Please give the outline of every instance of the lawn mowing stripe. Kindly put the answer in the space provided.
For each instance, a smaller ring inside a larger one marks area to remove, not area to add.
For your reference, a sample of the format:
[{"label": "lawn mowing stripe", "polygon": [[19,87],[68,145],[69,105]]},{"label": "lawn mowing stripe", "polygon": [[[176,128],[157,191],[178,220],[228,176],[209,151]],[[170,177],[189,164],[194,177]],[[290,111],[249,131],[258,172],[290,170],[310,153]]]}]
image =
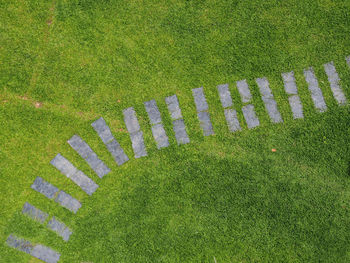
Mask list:
[{"label": "lawn mowing stripe", "polygon": [[210,120],[210,116],[208,112],[208,105],[205,98],[203,90],[203,87],[198,88],[192,89],[192,92],[194,99],[197,111],[197,116],[200,122],[200,125],[203,131],[204,136],[208,136],[214,134],[213,128]]},{"label": "lawn mowing stripe", "polygon": [[258,118],[255,112],[254,105],[251,104],[245,105],[244,104],[251,102],[252,98],[247,81],[245,80],[241,80],[236,82],[237,88],[240,94],[242,103],[244,106],[242,108],[243,115],[246,121],[248,129],[251,129],[256,127],[260,125],[259,119]]},{"label": "lawn mowing stripe", "polygon": [[140,127],[140,126],[136,116],[136,113],[133,107],[129,107],[129,108],[123,110],[124,120],[125,123],[129,133],[132,144],[132,146],[134,153],[135,158],[139,158],[147,155],[146,147],[145,147],[142,130],[141,132]]},{"label": "lawn mowing stripe", "polygon": [[91,195],[95,192],[98,187],[98,185],[81,171],[79,170],[64,157],[60,154],[57,154],[54,159],[51,160],[50,164],[51,164],[55,167],[63,174],[68,178],[69,178],[85,192],[89,195]]},{"label": "lawn mowing stripe", "polygon": [[284,85],[285,91],[289,96],[288,100],[293,114],[293,118],[296,119],[300,118],[304,118],[303,113],[303,109],[300,98],[298,95],[298,92],[295,78],[294,73],[292,70],[291,72],[283,73],[281,74],[284,82]]},{"label": "lawn mowing stripe", "polygon": [[265,107],[272,122],[276,123],[283,122],[280,112],[278,110],[276,100],[275,102],[274,97],[269,86],[269,82],[268,82],[267,78],[258,78],[257,77],[256,82],[258,85],[261,95],[263,101],[265,105]]},{"label": "lawn mowing stripe", "polygon": [[67,142],[89,165],[100,178],[107,174],[111,171],[98,157],[97,155],[91,148],[82,138],[77,135],[73,135]]},{"label": "lawn mowing stripe", "polygon": [[157,144],[158,149],[162,148],[170,146],[169,145],[169,141],[163,126],[162,124],[161,115],[158,108],[155,100],[151,100],[151,101],[144,102],[144,105],[149,117],[153,136]]},{"label": "lawn mowing stripe", "polygon": [[63,223],[58,220],[53,216],[49,222],[48,221],[47,227],[51,230],[55,232],[60,236],[61,236],[64,241],[68,241],[72,233],[70,229]]},{"label": "lawn mowing stripe", "polygon": [[327,75],[334,98],[335,98],[339,105],[346,105],[347,100],[346,99],[345,95],[340,85],[340,79],[333,62],[328,62],[330,63],[324,64],[324,68]]},{"label": "lawn mowing stripe", "polygon": [[54,263],[58,262],[61,254],[47,247],[40,244],[34,245],[31,242],[21,238],[19,238],[11,234],[7,239],[6,244],[7,242],[7,245],[20,251],[24,252],[45,262],[50,263]]},{"label": "lawn mowing stripe", "polygon": [[48,217],[48,214],[44,212],[32,205],[27,202],[23,205],[22,212],[25,216],[26,215],[35,221],[36,221],[42,224],[45,222]]},{"label": "lawn mowing stripe", "polygon": [[308,67],[310,68],[304,70],[304,76],[306,81],[308,85],[308,88],[311,94],[311,97],[314,103],[316,109],[320,112],[324,112],[328,109],[327,108],[321,89],[319,87],[318,81],[312,67]]},{"label": "lawn mowing stripe", "polygon": [[68,194],[49,183],[42,178],[41,177],[37,177],[31,186],[32,189],[44,195],[45,196],[49,199],[54,199],[57,203],[71,211],[75,213],[76,213],[81,206],[80,202]]},{"label": "lawn mowing stripe", "polygon": [[185,123],[184,122],[178,100],[176,95],[172,95],[165,98],[165,101],[167,105],[172,120],[173,128],[178,145],[182,144],[186,144],[190,142],[190,140],[186,131]]},{"label": "lawn mowing stripe", "polygon": [[129,160],[128,156],[125,153],[118,142],[113,136],[108,126],[103,118],[102,117],[97,120],[91,124],[92,126],[106,146],[111,155],[113,156],[115,161],[119,166]]}]

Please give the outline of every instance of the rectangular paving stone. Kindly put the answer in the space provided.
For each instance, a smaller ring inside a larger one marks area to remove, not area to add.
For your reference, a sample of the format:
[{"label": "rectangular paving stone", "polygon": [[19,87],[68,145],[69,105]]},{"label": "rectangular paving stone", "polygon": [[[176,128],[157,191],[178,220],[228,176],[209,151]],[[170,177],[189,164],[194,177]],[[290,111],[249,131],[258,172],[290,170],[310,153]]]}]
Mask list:
[{"label": "rectangular paving stone", "polygon": [[159,149],[161,148],[168,147],[169,145],[169,141],[163,126],[161,123],[160,123],[153,126],[152,127],[152,133],[155,140],[157,144],[157,148]]},{"label": "rectangular paving stone", "polygon": [[45,246],[39,244],[34,247],[30,254],[35,257],[45,262],[50,263],[55,263],[59,261],[60,255],[59,253]]},{"label": "rectangular paving stone", "polygon": [[100,118],[91,124],[94,129],[97,133],[101,139],[105,144],[114,139],[114,138],[108,126],[103,118],[102,117]]},{"label": "rectangular paving stone", "polygon": [[347,101],[344,93],[340,85],[340,79],[333,62],[329,62],[331,63],[324,64],[324,68],[327,75],[334,98],[335,98],[339,105],[346,105]]},{"label": "rectangular paving stone", "polygon": [[110,172],[110,169],[99,159],[97,155],[83,139],[76,135],[74,135],[68,140],[68,144],[84,159],[99,177],[102,178],[102,177]]},{"label": "rectangular paving stone", "polygon": [[69,178],[76,184],[84,191],[89,195],[91,195],[95,192],[98,187],[98,185],[81,171],[79,170],[64,157],[60,154],[57,154],[56,156],[50,163],[54,166],[63,174],[68,178]]},{"label": "rectangular paving stone", "polygon": [[155,100],[151,100],[151,101],[144,102],[145,107],[146,111],[148,114],[150,121],[150,123],[154,125],[155,124],[161,123],[161,116]]},{"label": "rectangular paving stone", "polygon": [[128,156],[126,155],[124,151],[116,140],[113,140],[106,144],[108,150],[114,158],[116,163],[120,166],[129,160]]},{"label": "rectangular paving stone", "polygon": [[136,113],[133,107],[129,107],[129,108],[123,110],[124,120],[125,123],[128,131],[129,131],[130,134],[136,132],[137,132],[140,130],[140,126],[136,116]]},{"label": "rectangular paving stone", "polygon": [[227,84],[221,84],[223,85],[218,85],[217,87],[221,103],[223,107],[224,108],[231,107],[233,104],[230,91],[229,90],[229,85]]},{"label": "rectangular paving stone", "polygon": [[37,176],[34,182],[31,187],[34,190],[42,194],[47,197],[47,198],[52,199],[55,197],[59,190],[59,189],[46,181],[42,178]]},{"label": "rectangular paving stone", "polygon": [[301,101],[298,95],[293,95],[288,98],[291,109],[293,114],[293,118],[295,119],[304,118],[303,112],[303,108],[301,102]]},{"label": "rectangular paving stone", "polygon": [[186,131],[185,124],[183,119],[173,120],[173,129],[175,134],[175,138],[176,138],[178,144],[186,144],[190,142],[190,140]]},{"label": "rectangular paving stone", "polygon": [[294,73],[293,71],[291,72],[283,73],[281,74],[283,79],[284,85],[285,90],[288,95],[297,95],[298,93]]},{"label": "rectangular paving stone", "polygon": [[204,136],[209,136],[213,134],[214,134],[213,128],[211,123],[209,113],[207,112],[198,112],[197,115],[200,122],[200,125],[203,131]]},{"label": "rectangular paving stone", "polygon": [[347,58],[346,56],[346,61],[348,66],[350,67],[350,56],[348,56]]},{"label": "rectangular paving stone", "polygon": [[64,241],[68,241],[72,233],[68,227],[63,223],[58,220],[54,217],[52,217],[52,218],[48,223],[47,227],[58,234],[60,236],[61,236]]},{"label": "rectangular paving stone", "polygon": [[131,133],[130,136],[134,153],[135,158],[139,158],[142,157],[147,156],[147,153],[146,148],[144,142],[142,130],[137,132]]},{"label": "rectangular paving stone", "polygon": [[304,75],[305,79],[308,84],[308,88],[311,94],[312,99],[314,103],[315,107],[319,112],[323,112],[327,110],[327,107],[321,90],[319,87],[318,81],[315,75],[314,71],[312,67],[309,68],[304,70]]},{"label": "rectangular paving stone", "polygon": [[173,120],[182,119],[182,115],[181,110],[179,106],[179,103],[176,95],[171,95],[173,96],[166,97],[165,100],[166,103],[169,111],[171,115],[171,119]]},{"label": "rectangular paving stone", "polygon": [[268,114],[270,117],[271,121],[276,123],[283,122],[280,112],[278,111],[277,104],[271,91],[268,80],[265,78],[257,78],[256,81],[258,85],[260,92],[262,96],[262,100],[264,101],[266,110],[267,110]]},{"label": "rectangular paving stone", "polygon": [[80,209],[81,205],[81,203],[70,195],[61,190],[55,199],[56,202],[62,206],[75,213]]},{"label": "rectangular paving stone", "polygon": [[237,114],[236,110],[232,109],[224,109],[224,112],[227,123],[230,131],[233,132],[241,130],[240,124],[238,118],[237,119]]},{"label": "rectangular paving stone", "polygon": [[248,84],[246,80],[239,80],[241,81],[237,81],[236,84],[241,97],[242,103],[247,103],[251,101],[252,100],[252,96],[250,92],[250,90]]},{"label": "rectangular paving stone", "polygon": [[42,224],[43,224],[48,217],[48,214],[35,207],[27,202],[26,202],[23,207],[22,209],[22,213],[26,215],[36,221]]},{"label": "rectangular paving stone", "polygon": [[260,125],[260,123],[258,117],[257,118],[254,108],[255,107],[251,104],[249,104],[242,107],[242,109],[243,115],[246,121],[248,128],[251,129],[256,127]]},{"label": "rectangular paving stone", "polygon": [[196,107],[198,113],[199,112],[208,110],[208,105],[205,98],[203,90],[203,87],[198,88],[192,89],[192,91]]},{"label": "rectangular paving stone", "polygon": [[18,250],[26,253],[29,254],[31,253],[34,247],[30,242],[24,239],[20,238],[17,237],[12,234],[10,234],[6,241],[7,245]]}]

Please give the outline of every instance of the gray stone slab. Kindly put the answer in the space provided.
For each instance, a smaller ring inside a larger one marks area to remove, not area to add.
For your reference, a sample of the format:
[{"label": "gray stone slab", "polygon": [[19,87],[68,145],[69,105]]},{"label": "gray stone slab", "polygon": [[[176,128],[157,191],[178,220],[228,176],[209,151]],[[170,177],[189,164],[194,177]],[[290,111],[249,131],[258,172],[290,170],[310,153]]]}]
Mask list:
[{"label": "gray stone slab", "polygon": [[87,143],[78,136],[74,135],[68,140],[68,144],[84,159],[100,178],[109,173],[110,169],[99,159],[97,155],[90,147]]},{"label": "gray stone slab", "polygon": [[292,72],[283,73],[281,74],[283,79],[284,85],[285,90],[288,95],[297,95],[298,93],[296,82],[293,70]]},{"label": "gray stone slab", "polygon": [[293,95],[288,98],[291,109],[293,114],[293,118],[295,119],[304,118],[303,112],[303,108],[301,102],[301,101],[298,95]]},{"label": "gray stone slab", "polygon": [[208,105],[205,98],[203,90],[203,87],[198,88],[192,89],[192,91],[196,107],[198,113],[199,112],[208,110]]},{"label": "gray stone slab", "polygon": [[182,115],[178,100],[176,95],[174,95],[172,96],[166,97],[165,100],[166,103],[169,111],[171,115],[171,119],[174,120],[181,119],[182,117]]},{"label": "gray stone slab", "polygon": [[134,153],[135,158],[139,158],[142,157],[147,156],[147,153],[146,148],[144,142],[143,135],[142,131],[138,131],[131,134],[130,133],[130,137],[132,144],[132,146]]},{"label": "gray stone slab", "polygon": [[257,78],[256,81],[257,85],[258,83],[259,90],[261,94],[262,98],[269,98],[273,99],[273,95],[271,89],[270,89],[268,80],[265,78]]},{"label": "gray stone slab", "polygon": [[152,127],[152,133],[155,140],[157,144],[157,148],[159,149],[170,146],[169,145],[169,141],[164,128],[162,124],[160,123],[153,126]]},{"label": "gray stone slab", "polygon": [[236,84],[241,97],[242,103],[248,103],[252,100],[252,96],[250,92],[250,90],[248,84],[246,80],[240,80],[242,81],[237,81]]},{"label": "gray stone slab", "polygon": [[56,168],[63,174],[68,177],[68,178],[72,176],[78,171],[76,167],[73,164],[60,154],[58,154],[51,160],[50,164],[51,164]]},{"label": "gray stone slab", "polygon": [[68,241],[72,233],[68,227],[63,223],[58,220],[54,217],[52,217],[52,218],[48,223],[47,227],[58,234],[60,236],[61,236],[64,241]]},{"label": "gray stone slab", "polygon": [[321,90],[319,87],[318,81],[312,67],[309,68],[304,70],[304,75],[305,79],[308,84],[308,88],[311,94],[311,97],[314,103],[315,107],[319,112],[323,112],[327,110],[327,107]]},{"label": "gray stone slab", "polygon": [[224,112],[227,123],[230,131],[233,132],[241,130],[241,127],[239,121],[237,117],[237,113],[236,110],[232,109],[225,109]]},{"label": "gray stone slab", "polygon": [[214,133],[211,121],[210,122],[210,117],[208,112],[198,112],[197,115],[200,122],[200,125],[203,131],[204,136],[209,136],[214,134]]},{"label": "gray stone slab", "polygon": [[103,118],[101,116],[101,118],[97,120],[91,124],[94,129],[98,134],[101,139],[105,144],[114,139],[114,138],[108,126]]},{"label": "gray stone slab", "polygon": [[145,107],[146,111],[148,114],[150,121],[150,123],[154,125],[155,124],[161,123],[161,115],[158,108],[155,100],[151,100],[151,101],[144,102]]},{"label": "gray stone slab", "polygon": [[178,144],[186,144],[190,142],[190,140],[186,131],[185,124],[183,119],[173,120],[173,129],[175,134],[175,138],[176,138]]},{"label": "gray stone slab", "polygon": [[59,190],[59,189],[46,181],[42,178],[41,177],[37,177],[31,187],[31,188],[47,197],[47,198],[52,199],[55,197]]},{"label": "gray stone slab", "polygon": [[12,234],[9,236],[6,241],[7,245],[18,250],[26,253],[29,254],[31,253],[34,247],[29,241],[17,237]]},{"label": "gray stone slab", "polygon": [[32,205],[27,202],[26,202],[23,207],[22,209],[22,213],[26,215],[36,221],[42,224],[43,224],[48,217],[48,214],[44,212]]},{"label": "gray stone slab", "polygon": [[60,191],[55,199],[56,202],[62,206],[75,213],[80,209],[81,205],[81,203],[70,195],[64,192],[65,191]]},{"label": "gray stone slab", "polygon": [[346,62],[349,67],[350,67],[350,56],[346,57]]},{"label": "gray stone slab", "polygon": [[89,195],[91,195],[97,190],[98,186],[92,179],[85,175],[82,171],[78,170],[75,174],[69,177],[67,178],[69,178],[85,192]]},{"label": "gray stone slab", "polygon": [[60,255],[59,253],[45,246],[38,244],[40,245],[36,245],[31,252],[31,255],[47,263],[55,263],[59,261]]},{"label": "gray stone slab", "polygon": [[129,107],[129,108],[123,110],[124,120],[125,123],[128,131],[129,131],[130,134],[136,132],[140,130],[140,126],[136,116],[136,113],[133,107]]},{"label": "gray stone slab", "polygon": [[223,85],[218,85],[217,87],[221,103],[224,108],[230,107],[234,105],[233,104],[230,91],[229,90],[229,85],[227,84],[221,84]]},{"label": "gray stone slab", "polygon": [[339,105],[346,105],[347,101],[344,93],[340,85],[340,79],[333,62],[329,62],[331,63],[324,64],[324,68],[327,75],[334,98],[335,98]]},{"label": "gray stone slab", "polygon": [[111,154],[114,157],[115,161],[119,166],[123,164],[129,160],[128,156],[126,155],[124,151],[121,147],[119,143],[115,140],[113,140],[106,145],[108,150]]},{"label": "gray stone slab", "polygon": [[242,107],[242,111],[248,127],[250,129],[254,128],[260,125],[259,119],[258,118],[255,112],[254,107],[252,104],[249,104]]}]

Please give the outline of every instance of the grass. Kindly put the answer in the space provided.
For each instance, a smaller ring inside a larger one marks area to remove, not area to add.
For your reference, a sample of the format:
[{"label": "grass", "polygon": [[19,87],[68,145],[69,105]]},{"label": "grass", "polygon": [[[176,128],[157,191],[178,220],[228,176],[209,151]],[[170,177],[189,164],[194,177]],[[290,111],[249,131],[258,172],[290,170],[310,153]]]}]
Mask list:
[{"label": "grass", "polygon": [[[350,132],[349,106],[337,107],[322,67],[325,62],[334,61],[348,100],[350,96],[350,72],[344,57],[350,54],[350,2],[338,0],[234,1],[121,1],[5,1],[1,2],[0,83],[0,262],[40,262],[4,244],[10,232],[61,252],[61,262],[349,262],[350,258],[350,184],[349,180]],[[130,161],[118,168],[90,124],[100,116],[104,117],[129,157],[134,156],[122,116],[122,108],[135,107],[144,134],[149,157]],[[100,185],[98,191],[90,198],[48,163],[59,151]],[[29,189],[36,176],[40,176],[79,199],[84,204],[76,215]],[[21,208],[26,201],[57,217],[67,224],[74,232],[69,242],[65,243],[55,234],[21,214]],[[113,171],[100,180],[66,142],[73,134],[79,134]],[[191,141],[189,145],[177,146],[163,97],[177,94]],[[171,143],[171,147],[158,151],[153,139],[143,101],[156,99]],[[232,134],[228,131],[215,85],[223,83],[228,83],[244,131]],[[253,94],[253,101],[262,126],[250,131],[244,125],[240,100],[234,81],[247,79]],[[204,86],[216,135],[203,138],[190,89]],[[305,120],[293,120],[280,74],[294,69],[304,110]],[[285,123],[276,125],[270,123],[254,79],[267,76]],[[329,109],[320,115],[314,108],[301,71],[313,65]],[[37,101],[43,104],[38,109],[34,106]]]}]

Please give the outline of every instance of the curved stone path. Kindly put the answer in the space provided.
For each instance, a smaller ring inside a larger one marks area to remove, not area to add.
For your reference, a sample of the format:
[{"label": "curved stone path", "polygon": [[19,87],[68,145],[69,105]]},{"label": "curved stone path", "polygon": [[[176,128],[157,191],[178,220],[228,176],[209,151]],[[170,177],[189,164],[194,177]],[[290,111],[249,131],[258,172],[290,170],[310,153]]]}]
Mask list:
[{"label": "curved stone path", "polygon": [[[69,178],[87,194],[92,195],[99,186],[62,155],[59,153],[49,162],[65,176]],[[30,187],[47,198],[52,200],[73,213],[77,213],[82,204],[78,200],[38,176]],[[11,234],[6,241],[9,246],[31,255],[48,263],[54,263],[59,261],[60,253],[40,244],[33,244],[29,241]],[[119,167],[130,159],[112,134],[105,120],[101,117],[91,124],[94,129]],[[111,171],[84,140],[77,135],[73,135],[67,142],[88,164],[100,179]],[[134,108],[130,107],[123,111],[124,119],[130,138],[135,159],[147,156],[147,151],[141,129]],[[149,118],[152,133],[158,149],[170,146],[169,139],[163,126],[161,115],[155,100],[145,101],[144,106]],[[179,102],[176,94],[165,98],[169,113],[171,118],[177,144],[186,144],[190,142],[186,129]],[[217,85],[218,94],[229,130],[233,132],[242,130],[231,96],[228,84]],[[246,80],[236,81],[237,88],[241,98],[243,116],[249,130],[257,127],[261,124],[255,112],[250,90]],[[294,119],[304,119],[303,107],[298,92],[294,72],[292,71],[281,74],[285,90]],[[211,136],[214,132],[209,113],[209,107],[204,94],[204,88],[200,87],[192,90],[193,97],[197,112],[197,116],[204,136]],[[283,121],[269,84],[267,78],[263,77],[256,80],[267,113],[272,123],[279,123]],[[325,112],[327,107],[315,73],[311,66],[303,71],[315,109],[321,112]],[[339,105],[347,105],[347,100],[340,84],[340,79],[333,62],[324,64],[324,68],[334,98]],[[73,231],[53,215],[46,225],[49,230],[54,232],[67,242]],[[26,202],[23,206],[22,213],[39,224],[45,224],[50,215]],[[347,56],[346,61],[350,69],[350,56]]]}]

